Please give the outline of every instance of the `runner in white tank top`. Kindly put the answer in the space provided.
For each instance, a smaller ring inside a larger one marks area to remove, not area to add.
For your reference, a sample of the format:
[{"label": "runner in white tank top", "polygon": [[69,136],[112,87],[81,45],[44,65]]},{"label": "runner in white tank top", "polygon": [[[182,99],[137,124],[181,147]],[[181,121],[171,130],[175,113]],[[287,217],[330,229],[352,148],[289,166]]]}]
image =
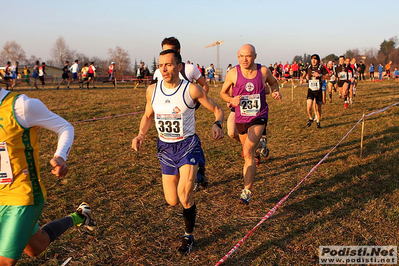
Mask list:
[{"label": "runner in white tank top", "polygon": [[180,53],[175,50],[165,50],[160,53],[159,62],[159,67],[164,81],[149,86],[147,90],[147,99],[145,113],[142,117],[138,136],[133,139],[132,148],[139,152],[154,118],[160,136],[158,143],[158,156],[161,164],[164,193],[166,201],[173,207],[180,202],[183,207],[183,216],[185,227],[185,231],[179,251],[183,253],[191,252],[194,241],[193,233],[196,215],[196,207],[192,191],[197,174],[198,166],[203,155],[199,139],[195,132],[194,105],[197,101],[214,113],[216,121],[212,126],[212,134],[215,141],[224,137],[221,124],[224,116],[223,110],[211,99],[207,95],[201,87],[180,79],[179,72],[182,67]]}]

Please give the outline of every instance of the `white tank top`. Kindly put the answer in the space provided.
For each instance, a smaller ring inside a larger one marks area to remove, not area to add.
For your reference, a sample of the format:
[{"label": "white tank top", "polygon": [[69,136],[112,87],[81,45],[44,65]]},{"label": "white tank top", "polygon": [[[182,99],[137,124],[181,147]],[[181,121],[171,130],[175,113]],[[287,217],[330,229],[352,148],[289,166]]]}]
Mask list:
[{"label": "white tank top", "polygon": [[155,123],[160,140],[170,143],[177,142],[195,134],[195,104],[190,95],[189,90],[189,82],[183,79],[177,88],[171,89],[165,88],[163,85],[163,80],[157,82],[154,91],[152,98],[152,105],[154,112]]}]

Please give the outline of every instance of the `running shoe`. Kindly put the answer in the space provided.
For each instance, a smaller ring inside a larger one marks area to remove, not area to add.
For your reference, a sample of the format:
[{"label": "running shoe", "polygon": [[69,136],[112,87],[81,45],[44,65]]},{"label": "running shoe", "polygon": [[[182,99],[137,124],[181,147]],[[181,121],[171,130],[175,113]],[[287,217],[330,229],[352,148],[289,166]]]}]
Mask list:
[{"label": "running shoe", "polygon": [[59,90],[59,87],[57,87],[56,90]]},{"label": "running shoe", "polygon": [[88,229],[93,230],[96,225],[96,221],[94,219],[91,214],[91,209],[89,205],[85,202],[82,202],[79,206],[76,211],[78,213],[82,216],[85,217],[84,223],[77,225],[80,226],[82,225],[87,227]]},{"label": "running shoe", "polygon": [[263,136],[260,141],[262,147],[261,147],[259,152],[263,157],[267,158],[269,155],[269,150],[267,146],[267,138]]},{"label": "running shoe", "polygon": [[345,101],[344,108],[348,108],[348,103],[346,102]]},{"label": "running shoe", "polygon": [[251,191],[248,189],[243,189],[241,194],[240,197],[240,203],[248,205],[250,201],[251,195]]},{"label": "running shoe", "polygon": [[180,247],[179,246],[178,251],[184,254],[190,253],[192,249],[194,244],[194,239],[193,235],[187,235],[185,234],[182,239],[182,243]]},{"label": "running shoe", "polygon": [[312,124],[314,120],[313,119],[309,119],[307,123],[307,125],[309,128]]},{"label": "running shoe", "polygon": [[317,122],[317,128],[322,128],[320,122]]},{"label": "running shoe", "polygon": [[205,167],[203,166],[199,166],[197,174],[197,178],[194,185],[193,192],[196,192],[200,190],[201,188],[204,189],[208,186],[208,182],[205,176]]}]

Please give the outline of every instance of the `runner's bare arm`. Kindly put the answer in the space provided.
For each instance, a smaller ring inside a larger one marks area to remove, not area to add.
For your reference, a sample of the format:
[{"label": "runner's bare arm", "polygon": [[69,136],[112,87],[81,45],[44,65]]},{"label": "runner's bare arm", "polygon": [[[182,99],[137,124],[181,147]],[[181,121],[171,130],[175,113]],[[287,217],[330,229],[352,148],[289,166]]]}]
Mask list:
[{"label": "runner's bare arm", "polygon": [[234,68],[227,73],[225,81],[220,92],[221,99],[228,103],[230,103],[234,106],[238,106],[240,101],[240,95],[233,97],[230,94],[230,90],[234,85],[237,79],[237,72],[236,68]]},{"label": "runner's bare arm", "polygon": [[142,117],[140,124],[139,133],[132,141],[132,147],[135,151],[139,152],[145,139],[145,136],[149,129],[152,123],[154,113],[151,102],[154,89],[155,89],[155,84],[148,86],[146,93],[146,103],[145,112],[143,116]]},{"label": "runner's bare arm", "polygon": [[202,76],[200,76],[197,80],[198,84],[201,85],[205,92],[208,93],[209,91],[209,86],[204,77]]}]

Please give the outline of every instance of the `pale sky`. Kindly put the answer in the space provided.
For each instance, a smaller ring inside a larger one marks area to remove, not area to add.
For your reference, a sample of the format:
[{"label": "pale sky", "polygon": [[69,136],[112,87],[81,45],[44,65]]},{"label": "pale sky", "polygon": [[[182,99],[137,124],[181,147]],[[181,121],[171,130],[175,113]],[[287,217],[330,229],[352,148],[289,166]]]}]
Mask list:
[{"label": "pale sky", "polygon": [[382,41],[399,35],[399,1],[395,0],[374,1],[336,0],[332,1],[256,0],[237,1],[233,0],[161,1],[102,1],[61,1],[57,0],[43,1],[19,0],[21,1],[4,1],[2,5],[0,50],[7,41],[15,40],[25,50],[27,57],[34,55],[45,60],[50,59],[50,50],[59,36],[63,37],[70,48],[91,57],[109,58],[107,49],[119,46],[128,51],[132,62],[141,60],[150,66],[154,57],[158,58],[161,48],[160,43],[164,37],[174,36],[181,41],[183,60],[207,66],[211,63],[216,64],[216,47],[205,49],[205,46],[219,40],[225,41],[220,47],[221,67],[225,70],[228,63],[237,64],[236,53],[243,44],[250,43],[255,46],[258,54],[257,62],[268,65],[277,61],[291,61],[295,55],[319,53],[322,58],[331,53],[340,55],[349,49],[358,48],[362,53],[366,47],[378,49]]}]

